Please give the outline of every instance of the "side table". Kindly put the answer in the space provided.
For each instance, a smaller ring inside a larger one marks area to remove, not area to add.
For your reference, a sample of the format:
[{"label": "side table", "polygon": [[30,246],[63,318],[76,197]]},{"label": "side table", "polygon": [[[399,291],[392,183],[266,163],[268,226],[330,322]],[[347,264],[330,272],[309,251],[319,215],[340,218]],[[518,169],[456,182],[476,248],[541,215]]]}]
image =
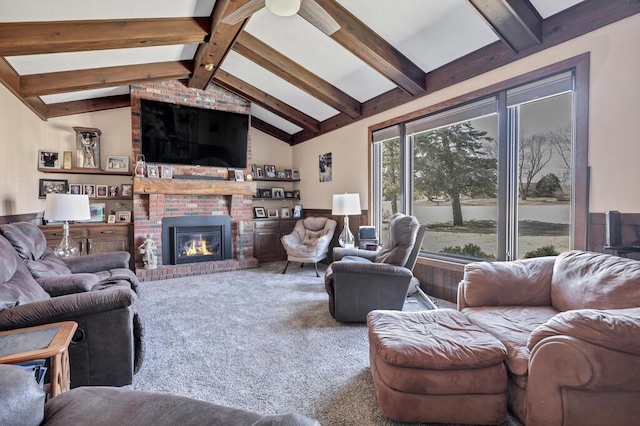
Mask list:
[{"label": "side table", "polygon": [[52,398],[70,389],[70,373],[68,347],[77,327],[77,323],[70,321],[55,323],[0,332],[0,364],[14,364],[46,358],[50,358],[50,382],[48,392]]}]

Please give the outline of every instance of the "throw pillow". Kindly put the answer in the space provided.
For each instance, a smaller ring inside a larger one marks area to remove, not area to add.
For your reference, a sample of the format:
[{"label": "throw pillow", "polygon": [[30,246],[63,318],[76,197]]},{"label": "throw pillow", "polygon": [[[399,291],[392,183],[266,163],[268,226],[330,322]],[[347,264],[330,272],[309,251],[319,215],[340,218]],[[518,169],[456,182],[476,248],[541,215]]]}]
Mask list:
[{"label": "throw pillow", "polygon": [[305,245],[313,246],[317,244],[317,240],[322,236],[323,232],[321,231],[314,231],[306,230],[305,232],[305,236],[303,242],[304,246]]}]

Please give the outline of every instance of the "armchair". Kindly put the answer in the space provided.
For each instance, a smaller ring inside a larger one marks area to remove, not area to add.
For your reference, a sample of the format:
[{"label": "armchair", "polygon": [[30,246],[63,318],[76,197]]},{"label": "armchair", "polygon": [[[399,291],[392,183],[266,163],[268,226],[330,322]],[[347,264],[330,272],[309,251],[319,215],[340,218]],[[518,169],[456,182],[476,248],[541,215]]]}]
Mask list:
[{"label": "armchair", "polygon": [[325,288],[329,296],[329,313],[339,322],[364,322],[368,313],[375,309],[402,310],[413,275],[412,271],[415,265],[426,229],[420,226],[415,217],[397,213],[390,218],[388,242],[378,251],[371,251],[354,248],[334,248],[333,253],[334,261],[325,272]]},{"label": "armchair", "polygon": [[124,251],[86,255],[64,259],[58,259],[47,245],[45,236],[38,226],[25,222],[0,225],[0,234],[10,242],[33,276],[44,289],[52,296],[102,289],[115,286],[129,288],[138,294],[138,281],[136,276],[129,268],[130,253]]},{"label": "armchair", "polygon": [[301,267],[306,263],[313,263],[315,268],[316,276],[319,277],[317,267],[317,263],[327,257],[329,245],[332,239],[337,224],[335,220],[324,217],[308,217],[304,219],[297,221],[292,233],[282,237],[281,241],[287,253],[287,263],[282,273],[286,273],[288,267],[291,262],[301,262]]},{"label": "armchair", "polygon": [[[138,298],[130,288],[116,287],[98,291],[77,292],[53,297],[33,278],[25,263],[8,240],[0,236],[0,331],[9,330],[68,320],[78,322],[78,328],[69,348],[71,387],[86,385],[106,385],[119,386],[132,383],[133,372],[139,369],[142,359],[142,326],[139,314]],[[75,290],[75,284],[68,284]]]}]

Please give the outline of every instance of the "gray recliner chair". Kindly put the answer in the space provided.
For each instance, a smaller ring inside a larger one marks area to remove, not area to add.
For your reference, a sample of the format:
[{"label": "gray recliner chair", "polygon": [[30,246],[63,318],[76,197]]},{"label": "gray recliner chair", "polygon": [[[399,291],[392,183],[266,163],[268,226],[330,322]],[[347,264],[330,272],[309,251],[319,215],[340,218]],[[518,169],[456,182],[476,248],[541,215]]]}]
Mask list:
[{"label": "gray recliner chair", "polygon": [[31,274],[46,291],[52,296],[102,289],[110,287],[123,287],[132,289],[137,295],[139,282],[136,276],[129,268],[130,253],[123,251],[93,254],[63,259],[56,258],[52,249],[48,247],[45,235],[38,226],[25,222],[19,222],[0,226],[0,234],[8,240],[25,263]]},{"label": "gray recliner chair", "polygon": [[415,217],[397,213],[391,217],[389,224],[389,237],[387,243],[377,251],[371,251],[354,248],[334,248],[333,253],[334,261],[325,271],[325,288],[329,296],[329,312],[336,320],[342,322],[365,322],[367,313],[375,309],[402,310],[413,276],[412,272],[419,253],[426,228],[420,225]]},{"label": "gray recliner chair", "polygon": [[127,425],[146,426],[246,426],[319,426],[318,422],[296,413],[280,415],[261,415],[253,412],[218,405],[207,402],[179,396],[107,387],[84,387],[71,390],[45,402],[45,395],[31,375],[17,366],[0,364],[0,424],[4,426],[80,426],[84,425],[97,426]]},{"label": "gray recliner chair", "polygon": [[315,268],[316,276],[320,276],[317,269],[317,263],[327,257],[329,247],[337,224],[335,220],[324,217],[307,217],[307,218],[297,221],[292,233],[282,237],[281,241],[287,253],[287,263],[282,273],[283,275],[291,262],[301,262],[301,267],[306,263],[313,263]]},{"label": "gray recliner chair", "polygon": [[[70,276],[56,288],[56,294],[52,295],[33,278],[25,263],[8,240],[0,235],[0,331],[9,330],[63,321],[74,321],[79,324],[69,348],[71,387],[90,385],[122,386],[132,382],[133,375],[140,367],[143,355],[142,336],[143,332],[138,299],[135,293],[128,287],[114,287],[96,291],[79,291]],[[62,294],[65,288],[69,289],[68,294]]]}]

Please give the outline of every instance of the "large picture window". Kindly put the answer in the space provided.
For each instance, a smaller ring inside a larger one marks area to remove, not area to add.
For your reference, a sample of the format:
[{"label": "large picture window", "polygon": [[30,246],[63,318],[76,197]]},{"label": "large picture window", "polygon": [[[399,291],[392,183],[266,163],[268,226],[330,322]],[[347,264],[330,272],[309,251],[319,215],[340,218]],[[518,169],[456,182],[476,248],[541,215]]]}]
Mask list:
[{"label": "large picture window", "polygon": [[575,184],[577,175],[586,175],[586,161],[580,163],[577,149],[587,149],[576,144],[575,116],[576,94],[575,69],[498,90],[468,102],[396,123],[391,126],[373,131],[372,168],[372,212],[381,240],[385,242],[388,218],[398,211],[416,216],[427,229],[422,248],[423,255],[462,260],[509,260],[555,254],[574,248],[577,229],[582,229],[585,219],[579,218],[580,225],[575,227],[576,212],[586,213],[586,196],[576,197]]}]

